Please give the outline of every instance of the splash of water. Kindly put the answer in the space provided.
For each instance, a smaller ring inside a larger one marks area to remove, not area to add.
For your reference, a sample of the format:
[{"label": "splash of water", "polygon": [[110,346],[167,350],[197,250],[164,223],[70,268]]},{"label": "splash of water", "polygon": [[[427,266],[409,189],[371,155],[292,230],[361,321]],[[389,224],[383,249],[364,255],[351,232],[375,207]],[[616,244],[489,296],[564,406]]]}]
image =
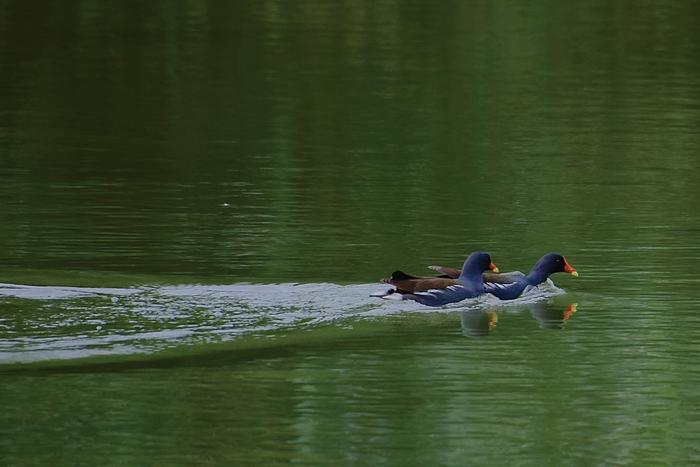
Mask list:
[{"label": "splash of water", "polygon": [[0,321],[0,332],[8,337],[0,340],[0,363],[23,363],[47,360],[80,358],[99,355],[123,355],[154,352],[177,346],[226,341],[245,334],[267,333],[292,328],[305,328],[350,319],[364,319],[405,313],[448,312],[495,307],[519,306],[544,300],[565,292],[549,281],[516,300],[505,302],[488,295],[435,309],[411,301],[391,302],[369,296],[378,289],[376,284],[342,285],[327,283],[303,284],[260,284],[152,286],[125,288],[46,287],[6,284],[0,284],[0,296],[3,300],[32,301],[31,313],[26,313],[26,306],[15,313],[7,313]]}]

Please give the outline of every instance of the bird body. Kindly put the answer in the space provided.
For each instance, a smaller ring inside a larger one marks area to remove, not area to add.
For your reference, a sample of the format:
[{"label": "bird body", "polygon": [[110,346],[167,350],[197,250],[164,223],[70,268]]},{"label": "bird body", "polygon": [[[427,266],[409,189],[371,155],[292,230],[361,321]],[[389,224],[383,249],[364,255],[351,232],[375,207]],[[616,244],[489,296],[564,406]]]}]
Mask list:
[{"label": "bird body", "polygon": [[[484,273],[484,290],[502,300],[512,300],[517,298],[532,288],[546,281],[550,275],[559,272],[566,272],[577,277],[578,273],[567,261],[564,256],[556,253],[549,253],[541,257],[533,267],[528,275],[517,272],[498,274]],[[445,277],[451,277],[460,274],[461,270],[439,266],[430,266],[430,268],[441,273]]]},{"label": "bird body", "polygon": [[428,278],[413,276],[396,270],[389,279],[383,279],[383,282],[393,285],[395,288],[383,294],[374,295],[389,299],[412,300],[428,306],[440,306],[480,296],[485,293],[482,273],[486,270],[498,270],[487,253],[476,252],[469,255],[462,268],[454,278],[438,277]]}]

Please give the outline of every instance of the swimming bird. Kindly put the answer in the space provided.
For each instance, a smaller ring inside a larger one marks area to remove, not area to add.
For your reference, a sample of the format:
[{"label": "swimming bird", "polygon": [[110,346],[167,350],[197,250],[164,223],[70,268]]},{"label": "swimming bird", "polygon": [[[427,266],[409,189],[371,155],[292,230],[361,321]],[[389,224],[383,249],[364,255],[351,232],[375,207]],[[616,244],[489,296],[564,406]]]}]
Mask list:
[{"label": "swimming bird", "polygon": [[384,282],[392,285],[396,288],[383,293],[371,294],[377,297],[401,300],[410,299],[429,306],[440,306],[476,297],[485,293],[482,273],[487,270],[498,271],[489,254],[481,252],[473,252],[466,260],[462,268],[454,278],[435,277],[431,278],[416,277],[396,270],[389,279],[383,279]]},{"label": "swimming bird", "polygon": [[[485,291],[503,300],[511,300],[517,298],[539,284],[546,281],[550,275],[559,272],[566,272],[578,278],[578,273],[567,261],[565,257],[557,253],[548,253],[543,256],[533,267],[527,276],[519,272],[512,272],[500,274],[484,274],[484,287]],[[452,278],[457,277],[461,274],[461,270],[440,266],[429,266],[429,268],[441,273],[443,278]]]}]

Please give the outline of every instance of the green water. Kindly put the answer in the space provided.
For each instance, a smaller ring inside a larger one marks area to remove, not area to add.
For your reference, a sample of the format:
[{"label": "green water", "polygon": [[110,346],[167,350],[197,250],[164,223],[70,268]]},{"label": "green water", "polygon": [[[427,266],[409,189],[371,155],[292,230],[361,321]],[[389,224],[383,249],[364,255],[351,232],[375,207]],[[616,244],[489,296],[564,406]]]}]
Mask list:
[{"label": "green water", "polygon": [[[209,2],[0,2],[0,465],[687,465],[700,463],[700,373],[698,369],[700,224],[700,9],[693,1],[619,2],[375,2],[255,1]],[[488,300],[438,310],[369,298],[381,278],[397,268],[424,274],[431,263],[457,266],[471,250],[488,251],[502,270],[527,270],[545,251],[563,252],[582,277],[559,276],[539,297],[507,305]]]}]

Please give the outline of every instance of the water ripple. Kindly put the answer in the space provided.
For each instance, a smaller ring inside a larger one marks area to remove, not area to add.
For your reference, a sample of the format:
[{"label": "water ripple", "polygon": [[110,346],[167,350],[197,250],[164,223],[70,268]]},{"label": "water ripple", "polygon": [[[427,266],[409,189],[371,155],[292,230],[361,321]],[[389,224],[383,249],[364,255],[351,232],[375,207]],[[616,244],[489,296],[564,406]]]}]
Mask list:
[{"label": "water ripple", "polygon": [[[93,288],[36,286],[0,284],[0,295],[20,306],[11,307],[0,322],[0,330],[6,337],[0,341],[0,363],[22,363],[46,360],[80,358],[99,355],[125,355],[137,353],[149,353],[177,346],[227,341],[242,335],[311,327],[345,320],[376,318],[407,313],[461,313],[465,335],[479,335],[482,311],[513,308],[535,303],[563,293],[551,281],[515,301],[503,302],[489,295],[436,309],[423,306],[411,301],[397,302],[380,300],[369,295],[378,290],[376,284],[342,285],[327,283],[299,284],[259,284],[152,286],[128,288]],[[544,324],[548,317],[534,317]]]}]

